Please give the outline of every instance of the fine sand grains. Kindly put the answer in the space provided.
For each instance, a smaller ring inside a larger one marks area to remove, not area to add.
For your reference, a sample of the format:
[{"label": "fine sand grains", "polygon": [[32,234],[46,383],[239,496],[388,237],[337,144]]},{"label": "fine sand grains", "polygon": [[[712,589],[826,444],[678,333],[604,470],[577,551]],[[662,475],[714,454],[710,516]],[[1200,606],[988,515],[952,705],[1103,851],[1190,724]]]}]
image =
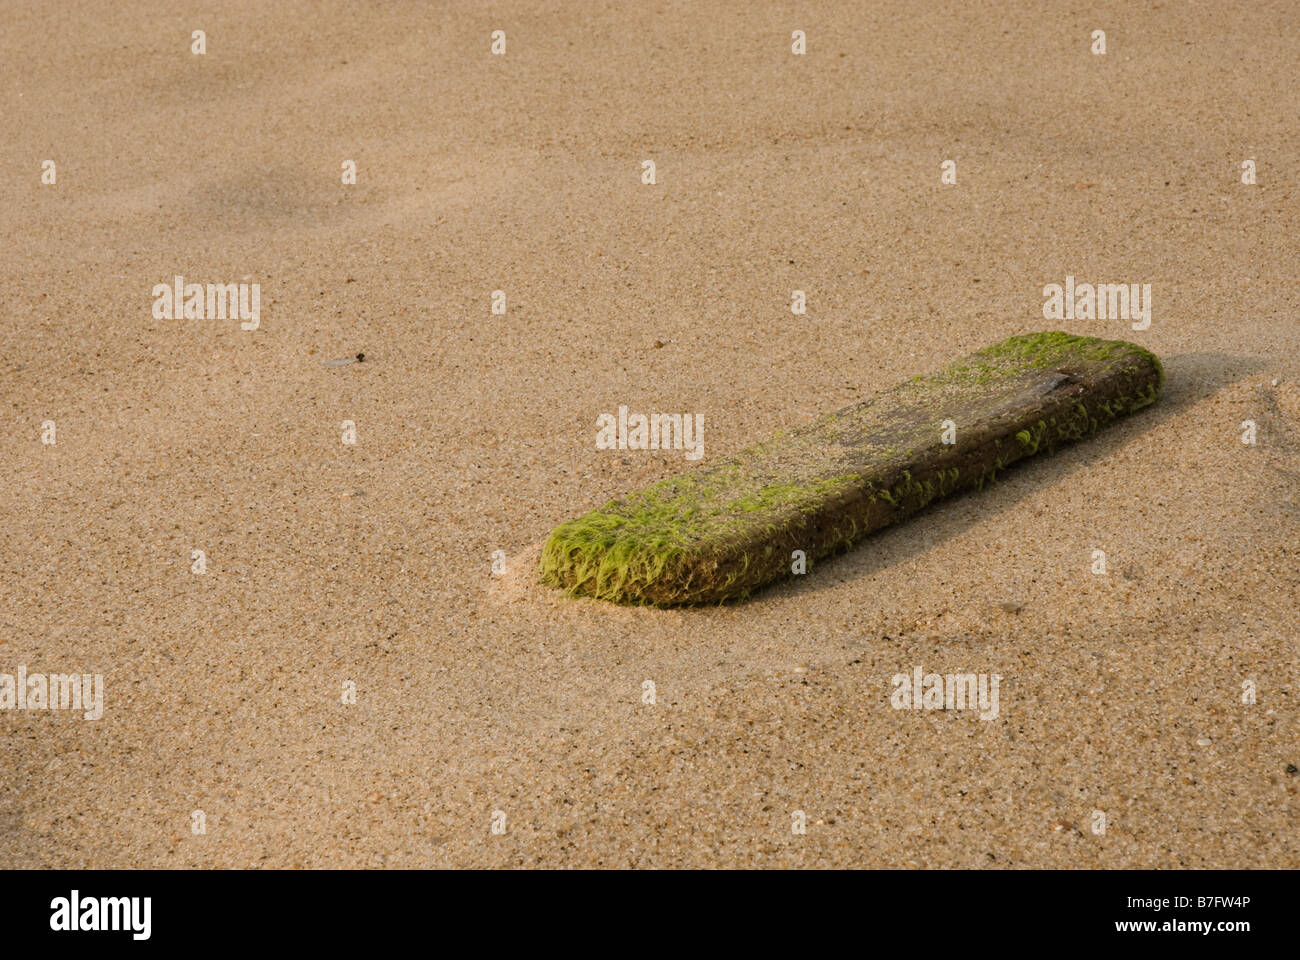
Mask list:
[{"label": "fine sand grains", "polygon": [[[907,866],[1300,867],[1296,529],[1300,510],[1300,333],[1297,311],[1300,16],[1292,2],[1116,4],[668,2],[654,4],[336,5],[233,2],[197,15],[129,3],[13,10],[0,37],[5,135],[0,141],[1,400],[0,673],[75,670],[105,677],[104,717],[0,710],[0,866]],[[702,414],[708,463],[1013,334],[1055,329],[1138,343],[1165,363],[1161,401],[1093,438],[932,509],[744,605],[661,611],[570,599],[534,584],[538,544],[556,524],[691,467],[679,451],[596,450],[596,417],[617,407]],[[1118,320],[1045,321],[1043,288],[1069,277],[1151,285],[1149,330]],[[260,321],[154,319],[151,290],[179,275],[198,283],[260,283]],[[895,677],[1000,676],[996,719],[968,710],[894,708]],[[1108,32],[1105,56],[1090,53],[1094,29]],[[509,37],[505,56],[489,53],[494,29]],[[807,55],[789,52],[794,29],[807,33]],[[190,53],[192,30],[206,31],[207,53]]]}]

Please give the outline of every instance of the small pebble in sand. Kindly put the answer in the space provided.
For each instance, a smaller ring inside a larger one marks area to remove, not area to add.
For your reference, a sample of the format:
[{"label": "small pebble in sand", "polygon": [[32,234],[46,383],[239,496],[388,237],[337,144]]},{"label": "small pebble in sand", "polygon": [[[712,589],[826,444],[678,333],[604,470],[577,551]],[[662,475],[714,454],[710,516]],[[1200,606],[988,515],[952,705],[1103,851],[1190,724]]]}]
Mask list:
[{"label": "small pebble in sand", "polygon": [[1206,737],[1198,738],[1196,742],[1198,746],[1208,746],[1212,744],[1212,740]]},{"label": "small pebble in sand", "polygon": [[1001,610],[1012,613],[1017,613],[1021,611],[1024,605],[1022,603],[1015,601],[1003,601],[998,604],[998,606]]},{"label": "small pebble in sand", "polygon": [[1292,775],[1293,776],[1300,772],[1300,768],[1293,764],[1287,764],[1285,771],[1288,775]]},{"label": "small pebble in sand", "polygon": [[365,358],[365,354],[360,352],[354,356],[350,357],[337,358],[332,360],[321,361],[324,365],[333,366],[341,366],[355,363],[364,362]]}]

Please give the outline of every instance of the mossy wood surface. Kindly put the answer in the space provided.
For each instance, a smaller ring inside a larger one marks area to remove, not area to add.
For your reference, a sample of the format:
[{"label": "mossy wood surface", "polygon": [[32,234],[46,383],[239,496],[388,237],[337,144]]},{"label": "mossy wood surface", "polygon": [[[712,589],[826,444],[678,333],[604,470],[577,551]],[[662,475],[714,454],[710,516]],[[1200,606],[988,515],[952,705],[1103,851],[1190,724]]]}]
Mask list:
[{"label": "mossy wood surface", "polygon": [[[793,551],[804,551],[810,575],[814,561],[852,546],[874,531],[909,516],[936,499],[965,489],[979,489],[1016,461],[1083,438],[1117,418],[1156,401],[1164,376],[1156,356],[1128,342],[1046,333],[1008,338],[925,377],[916,377],[871,400],[837,411],[808,426],[775,436],[736,455],[665,480],[556,527],[543,547],[542,581],[570,592],[622,603],[668,605],[711,603],[743,598],[757,587],[791,575]],[[955,443],[944,444],[944,420],[955,423]]]}]

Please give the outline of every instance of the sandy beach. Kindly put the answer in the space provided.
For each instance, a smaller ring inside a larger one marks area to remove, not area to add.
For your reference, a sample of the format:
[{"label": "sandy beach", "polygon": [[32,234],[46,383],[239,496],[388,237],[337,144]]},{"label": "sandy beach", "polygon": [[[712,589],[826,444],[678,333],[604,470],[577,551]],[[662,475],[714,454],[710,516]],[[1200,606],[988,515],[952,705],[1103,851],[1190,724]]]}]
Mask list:
[{"label": "sandy beach", "polygon": [[[1214,867],[1300,867],[1300,280],[1300,122],[1300,6],[1292,2],[1018,3],[216,3],[197,6],[130,3],[4,4],[0,360],[3,405],[0,582],[0,673],[101,675],[102,717],[51,709],[0,709],[0,867]],[[1083,443],[1016,467],[983,492],[955,497],[740,605],[660,610],[569,598],[536,582],[540,545],[554,526],[620,495],[727,455],[1014,334],[1053,329],[1133,342],[1158,354],[1167,375],[1161,400]],[[702,415],[704,453],[596,449],[597,417],[620,408]],[[1076,282],[1150,285],[1148,329],[1121,318],[1044,319],[1044,286]],[[895,708],[892,679],[915,671],[1000,677],[998,712]],[[259,317],[159,317],[155,287],[258,283]]]}]

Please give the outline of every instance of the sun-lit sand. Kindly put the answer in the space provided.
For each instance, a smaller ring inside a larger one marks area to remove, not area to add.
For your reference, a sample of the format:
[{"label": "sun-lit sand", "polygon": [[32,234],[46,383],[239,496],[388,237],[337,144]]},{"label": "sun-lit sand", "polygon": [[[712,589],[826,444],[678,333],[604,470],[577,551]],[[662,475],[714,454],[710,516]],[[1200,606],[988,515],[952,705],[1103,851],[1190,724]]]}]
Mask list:
[{"label": "sun-lit sand", "polygon": [[[1297,189],[1300,10],[1294,3],[847,3],[151,4],[7,4],[0,33],[3,455],[0,669],[103,675],[104,715],[0,710],[0,866],[652,866],[1299,867],[1300,303]],[[1162,400],[1086,443],[1016,468],[983,494],[957,497],[738,607],[658,611],[569,599],[534,583],[539,544],[555,524],[692,465],[679,451],[596,450],[596,417],[619,407],[703,414],[706,463],[1015,333],[1052,329],[1137,342],[1160,355],[1168,375]],[[1044,320],[1044,286],[1066,279],[1152,285],[1150,329],[1111,319]],[[260,326],[244,331],[238,319],[154,319],[152,288],[179,275],[198,283],[260,283]],[[893,708],[891,678],[915,669],[1000,676],[999,714]],[[806,31],[807,54],[791,54],[791,31]]]}]

